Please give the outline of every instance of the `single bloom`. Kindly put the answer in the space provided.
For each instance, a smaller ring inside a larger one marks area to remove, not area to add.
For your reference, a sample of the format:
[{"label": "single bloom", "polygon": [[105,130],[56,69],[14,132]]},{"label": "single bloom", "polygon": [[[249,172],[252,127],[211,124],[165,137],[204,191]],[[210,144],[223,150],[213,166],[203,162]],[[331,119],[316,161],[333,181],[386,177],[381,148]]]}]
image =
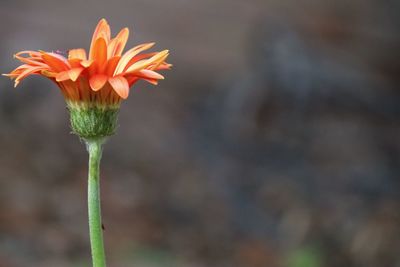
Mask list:
[{"label": "single bloom", "polygon": [[123,53],[129,34],[128,28],[122,29],[115,38],[111,38],[110,27],[105,19],[101,19],[94,32],[91,42],[89,54],[82,48],[68,50],[68,59],[58,52],[32,51],[21,51],[14,56],[24,64],[18,67],[8,74],[3,74],[15,80],[16,87],[22,80],[31,75],[41,75],[47,77],[58,85],[65,98],[70,115],[71,126],[74,133],[86,140],[103,139],[114,134],[116,128],[119,109],[122,100],[128,97],[131,86],[136,82],[141,79],[156,85],[160,79],[165,78],[156,71],[168,69],[173,66],[165,61],[170,51],[164,50],[160,52],[142,53],[152,47],[155,43],[147,43],[136,46]]},{"label": "single bloom", "polygon": [[142,53],[152,47],[155,43],[147,43],[136,46],[123,53],[129,34],[129,28],[124,28],[118,33],[115,38],[111,38],[110,27],[105,19],[101,19],[96,28],[93,35],[88,56],[84,48],[72,49],[68,51],[68,58],[56,52],[34,51],[21,51],[14,56],[24,64],[16,68],[10,73],[5,75],[15,80],[15,86],[28,76],[38,74],[46,77],[55,82],[61,90],[69,107],[82,105],[99,107],[104,106],[113,106],[118,107],[122,99],[126,99],[129,94],[130,87],[136,82],[141,79],[156,85],[160,79],[165,78],[156,71],[170,69],[171,65],[165,61],[169,54],[168,49],[160,52]]},{"label": "single bloom", "polygon": [[93,35],[88,56],[85,50],[81,48],[68,50],[68,58],[57,52],[33,51],[21,51],[14,56],[23,63],[10,73],[5,75],[15,80],[15,87],[22,80],[31,75],[41,75],[47,77],[58,85],[65,98],[69,112],[72,131],[85,141],[89,154],[88,205],[89,224],[93,267],[106,267],[101,218],[99,176],[102,146],[109,136],[113,135],[117,127],[117,122],[121,101],[128,97],[130,88],[134,83],[141,79],[155,84],[164,77],[156,71],[172,67],[165,61],[168,56],[168,50],[150,53],[141,53],[152,47],[154,43],[141,44],[123,53],[130,32],[126,27],[120,31],[115,38],[111,38],[110,28],[106,20],[102,19],[98,24]]}]

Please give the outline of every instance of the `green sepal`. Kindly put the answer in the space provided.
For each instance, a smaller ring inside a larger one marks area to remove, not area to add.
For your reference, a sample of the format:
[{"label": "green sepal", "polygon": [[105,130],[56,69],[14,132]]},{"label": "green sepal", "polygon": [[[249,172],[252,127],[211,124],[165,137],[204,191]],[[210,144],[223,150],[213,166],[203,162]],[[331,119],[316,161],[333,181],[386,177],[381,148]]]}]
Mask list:
[{"label": "green sepal", "polygon": [[84,139],[95,139],[102,138],[113,135],[115,133],[117,126],[118,115],[119,111],[119,107],[79,107],[68,105],[68,109],[70,113],[70,120],[72,131],[79,136]]}]

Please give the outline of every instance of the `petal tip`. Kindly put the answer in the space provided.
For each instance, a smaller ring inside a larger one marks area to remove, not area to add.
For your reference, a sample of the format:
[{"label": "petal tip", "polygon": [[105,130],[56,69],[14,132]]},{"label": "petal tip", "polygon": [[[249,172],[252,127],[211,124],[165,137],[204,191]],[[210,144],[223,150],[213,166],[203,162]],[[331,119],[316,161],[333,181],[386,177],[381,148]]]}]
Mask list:
[{"label": "petal tip", "polygon": [[106,84],[107,80],[108,77],[106,75],[98,74],[93,76],[89,79],[89,83],[90,87],[93,91],[98,91],[103,88],[104,85]]},{"label": "petal tip", "polygon": [[101,18],[98,23],[98,25],[103,24],[104,24],[108,25],[108,21],[104,18]]},{"label": "petal tip", "polygon": [[127,80],[122,76],[116,76],[108,79],[108,81],[113,88],[116,93],[123,99],[127,99],[129,95],[129,84]]}]

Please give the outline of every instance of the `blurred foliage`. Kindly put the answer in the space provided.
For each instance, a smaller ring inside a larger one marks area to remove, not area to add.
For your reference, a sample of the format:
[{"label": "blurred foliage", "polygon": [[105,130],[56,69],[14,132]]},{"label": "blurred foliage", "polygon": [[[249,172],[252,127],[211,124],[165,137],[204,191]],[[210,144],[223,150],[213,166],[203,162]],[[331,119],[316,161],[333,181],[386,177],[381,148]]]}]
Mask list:
[{"label": "blurred foliage", "polygon": [[291,253],[288,258],[286,266],[289,267],[319,267],[324,266],[322,263],[321,257],[321,253],[317,249],[304,247],[306,248],[300,248]]}]

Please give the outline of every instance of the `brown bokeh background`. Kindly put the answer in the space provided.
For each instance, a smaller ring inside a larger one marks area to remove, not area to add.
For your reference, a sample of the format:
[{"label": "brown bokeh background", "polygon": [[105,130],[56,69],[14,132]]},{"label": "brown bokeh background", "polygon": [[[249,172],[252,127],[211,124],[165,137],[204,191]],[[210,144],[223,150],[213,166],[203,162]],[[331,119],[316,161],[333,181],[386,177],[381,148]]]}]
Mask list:
[{"label": "brown bokeh background", "polygon": [[[130,97],[121,107],[119,132],[106,144],[102,165],[102,195],[106,245],[109,267],[143,267],[179,266],[192,267],[389,267],[400,266],[400,159],[400,94],[399,90],[400,2],[393,0],[376,1],[368,0],[202,0],[36,1],[2,0],[0,4],[0,72],[8,72],[18,64],[11,56],[19,50],[66,50],[81,47],[88,48],[92,32],[98,20],[103,17],[108,20],[114,33],[126,25],[132,30],[128,46],[156,40],[156,49],[171,49],[170,61],[174,66],[157,88],[142,81],[132,89]],[[39,77],[30,77],[14,90],[10,81],[4,77],[0,81],[0,267],[90,267],[87,226],[86,195],[87,156],[83,144],[70,133],[67,113],[61,94],[51,82]]]}]

